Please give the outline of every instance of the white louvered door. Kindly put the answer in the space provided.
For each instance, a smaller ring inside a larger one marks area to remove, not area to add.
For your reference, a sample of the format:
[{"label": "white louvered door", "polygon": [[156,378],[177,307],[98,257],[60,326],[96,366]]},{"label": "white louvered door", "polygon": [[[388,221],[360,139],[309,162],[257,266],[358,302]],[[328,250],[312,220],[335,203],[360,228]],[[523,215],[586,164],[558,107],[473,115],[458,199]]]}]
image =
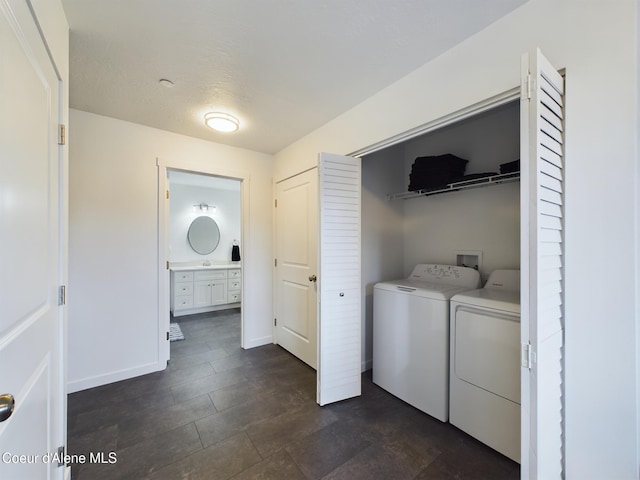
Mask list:
[{"label": "white louvered door", "polygon": [[563,479],[563,302],[564,124],[564,79],[538,50],[522,57],[521,136],[521,230],[522,306],[521,323],[522,358],[522,463],[521,474],[523,479]]},{"label": "white louvered door", "polygon": [[323,405],[360,395],[361,391],[361,200],[361,160],[357,158],[321,153],[319,159],[319,208],[320,212],[319,231],[319,297],[317,403]]}]

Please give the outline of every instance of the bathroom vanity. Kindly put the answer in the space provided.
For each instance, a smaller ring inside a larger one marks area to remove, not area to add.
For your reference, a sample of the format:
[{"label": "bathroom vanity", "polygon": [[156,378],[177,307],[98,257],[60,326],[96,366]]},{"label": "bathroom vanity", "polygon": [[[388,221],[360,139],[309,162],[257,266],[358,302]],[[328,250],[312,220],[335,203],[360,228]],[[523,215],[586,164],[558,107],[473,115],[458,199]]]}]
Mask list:
[{"label": "bathroom vanity", "polygon": [[207,312],[232,308],[240,307],[241,295],[241,267],[237,264],[224,264],[226,265],[187,266],[171,267],[171,311],[175,317],[190,314]]}]

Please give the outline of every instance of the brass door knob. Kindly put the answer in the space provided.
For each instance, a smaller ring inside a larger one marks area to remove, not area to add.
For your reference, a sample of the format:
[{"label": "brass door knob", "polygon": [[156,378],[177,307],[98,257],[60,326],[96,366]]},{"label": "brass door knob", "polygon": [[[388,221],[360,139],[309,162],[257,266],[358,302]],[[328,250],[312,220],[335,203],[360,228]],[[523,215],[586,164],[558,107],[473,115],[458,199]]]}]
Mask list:
[{"label": "brass door knob", "polygon": [[317,277],[314,273],[314,275],[309,276],[309,281],[311,282],[315,282],[317,281]]}]

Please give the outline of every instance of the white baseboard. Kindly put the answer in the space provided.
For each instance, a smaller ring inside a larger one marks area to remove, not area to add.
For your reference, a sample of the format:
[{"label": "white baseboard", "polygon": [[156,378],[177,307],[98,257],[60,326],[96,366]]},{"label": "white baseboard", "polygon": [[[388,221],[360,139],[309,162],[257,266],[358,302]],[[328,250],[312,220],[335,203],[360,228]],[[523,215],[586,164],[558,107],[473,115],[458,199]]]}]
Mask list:
[{"label": "white baseboard", "polygon": [[107,373],[82,379],[67,382],[67,393],[72,393],[112,383],[150,373],[166,369],[166,362],[156,362],[147,364],[128,369],[124,369],[119,371]]},{"label": "white baseboard", "polygon": [[368,370],[372,369],[372,359],[367,359],[369,360],[363,360],[361,363],[361,372],[364,372]]},{"label": "white baseboard", "polygon": [[268,335],[268,336],[256,338],[245,341],[244,345],[243,346],[244,349],[248,349],[257,347],[273,343],[273,337],[272,335]]}]

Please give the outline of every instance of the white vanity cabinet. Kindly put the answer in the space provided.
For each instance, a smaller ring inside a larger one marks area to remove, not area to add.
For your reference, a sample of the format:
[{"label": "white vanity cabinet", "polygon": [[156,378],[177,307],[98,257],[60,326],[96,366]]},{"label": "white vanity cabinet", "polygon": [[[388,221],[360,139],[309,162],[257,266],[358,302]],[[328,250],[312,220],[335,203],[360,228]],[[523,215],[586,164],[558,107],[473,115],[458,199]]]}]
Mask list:
[{"label": "white vanity cabinet", "polygon": [[174,316],[178,316],[237,307],[240,306],[241,292],[241,269],[236,266],[232,267],[213,266],[209,267],[176,267],[171,269],[171,310]]},{"label": "white vanity cabinet", "polygon": [[206,307],[225,304],[227,303],[227,270],[203,270],[194,272],[194,308]]},{"label": "white vanity cabinet", "polygon": [[240,302],[241,298],[241,273],[240,269],[229,269],[228,271],[226,295],[227,295],[227,303],[235,303]]}]

